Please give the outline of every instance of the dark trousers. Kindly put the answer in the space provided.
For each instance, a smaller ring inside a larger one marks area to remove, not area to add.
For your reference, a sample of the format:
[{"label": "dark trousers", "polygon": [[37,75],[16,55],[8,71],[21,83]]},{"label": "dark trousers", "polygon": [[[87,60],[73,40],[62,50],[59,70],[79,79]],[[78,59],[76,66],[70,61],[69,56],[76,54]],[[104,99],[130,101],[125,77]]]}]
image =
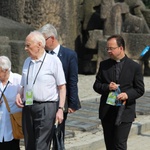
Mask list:
[{"label": "dark trousers", "polygon": [[129,123],[123,122],[118,126],[115,126],[114,123],[110,122],[102,121],[101,120],[104,134],[104,138],[106,147],[107,150],[127,150],[127,141],[129,133],[131,128],[132,122],[127,122]]},{"label": "dark trousers", "polygon": [[0,141],[0,150],[20,150],[19,141],[20,140],[13,139],[12,141],[6,142],[3,141],[2,144]]},{"label": "dark trousers", "polygon": [[23,129],[25,145],[25,149],[28,150],[48,150],[50,149],[50,145],[53,135],[55,118],[56,116],[57,104],[56,102],[52,102],[50,103],[35,103],[31,106],[25,106],[23,109]]}]

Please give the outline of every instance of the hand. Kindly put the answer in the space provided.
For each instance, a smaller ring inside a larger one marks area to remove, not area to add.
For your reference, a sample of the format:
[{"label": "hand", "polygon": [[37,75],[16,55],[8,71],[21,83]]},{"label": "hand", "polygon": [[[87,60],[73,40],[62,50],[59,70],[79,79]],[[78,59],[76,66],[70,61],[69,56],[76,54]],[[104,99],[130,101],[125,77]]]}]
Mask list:
[{"label": "hand", "polygon": [[109,85],[109,90],[111,91],[112,90],[116,90],[118,88],[119,84],[114,83],[116,82],[111,82]]},{"label": "hand", "polygon": [[62,109],[58,109],[57,113],[56,114],[56,123],[58,121],[59,124],[61,124],[63,120],[63,110]]},{"label": "hand", "polygon": [[23,108],[24,107],[20,94],[17,94],[16,99],[16,101],[15,101],[18,107]]},{"label": "hand", "polygon": [[124,92],[123,92],[119,94],[118,93],[117,99],[119,100],[123,100],[123,101],[128,99],[128,95]]},{"label": "hand", "polygon": [[68,109],[68,113],[72,113],[76,111],[75,109],[69,108]]}]

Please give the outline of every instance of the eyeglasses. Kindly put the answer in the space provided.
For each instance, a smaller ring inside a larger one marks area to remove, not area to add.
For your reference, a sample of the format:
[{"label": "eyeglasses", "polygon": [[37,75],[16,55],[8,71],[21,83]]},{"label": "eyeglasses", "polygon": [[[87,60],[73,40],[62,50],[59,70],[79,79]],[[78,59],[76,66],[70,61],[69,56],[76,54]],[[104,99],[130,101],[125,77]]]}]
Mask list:
[{"label": "eyeglasses", "polygon": [[105,48],[106,51],[110,51],[108,50],[112,51],[116,49],[116,48],[120,48],[118,47],[109,47]]},{"label": "eyeglasses", "polygon": [[44,40],[46,40],[46,41],[50,38],[52,37],[50,36]]}]

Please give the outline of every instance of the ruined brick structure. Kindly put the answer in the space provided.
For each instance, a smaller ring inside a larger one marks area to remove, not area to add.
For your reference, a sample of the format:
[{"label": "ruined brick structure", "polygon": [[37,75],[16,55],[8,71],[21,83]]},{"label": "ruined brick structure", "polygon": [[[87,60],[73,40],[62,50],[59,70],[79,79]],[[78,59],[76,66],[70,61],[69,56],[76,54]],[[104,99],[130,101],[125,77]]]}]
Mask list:
[{"label": "ruined brick structure", "polygon": [[[27,33],[32,30],[40,28],[43,25],[47,23],[51,23],[57,28],[59,35],[59,39],[62,44],[74,50],[78,53],[79,63],[79,73],[89,74],[93,74],[95,73],[100,61],[106,58],[108,56],[104,50],[106,39],[109,35],[116,34],[122,34],[127,42],[127,47],[126,51],[129,56],[134,59],[138,59],[140,53],[145,46],[150,44],[149,40],[150,38],[150,9],[146,9],[146,8],[142,0],[0,0],[0,16],[10,19],[17,22],[21,24],[22,31],[25,29],[22,25],[23,24],[29,25],[24,33]],[[2,36],[10,38],[7,40],[11,43],[15,40],[3,32],[3,24],[1,19],[0,26],[0,32]],[[26,37],[19,34],[16,40],[22,41]],[[14,28],[12,24],[12,29],[9,33],[13,31]],[[9,44],[11,49],[14,44]],[[18,33],[17,26],[16,28],[15,28]],[[15,64],[14,67],[18,67]],[[14,57],[17,58],[17,55]],[[7,26],[6,24],[5,30]]]}]

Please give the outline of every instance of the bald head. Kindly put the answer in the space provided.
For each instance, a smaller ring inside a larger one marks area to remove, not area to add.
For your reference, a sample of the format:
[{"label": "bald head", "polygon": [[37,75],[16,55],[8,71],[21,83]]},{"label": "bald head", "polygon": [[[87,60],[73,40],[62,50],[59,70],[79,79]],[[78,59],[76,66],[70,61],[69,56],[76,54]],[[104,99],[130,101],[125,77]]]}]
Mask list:
[{"label": "bald head", "polygon": [[31,32],[30,33],[26,38],[26,39],[29,38],[30,38],[31,41],[35,43],[39,43],[39,41],[44,49],[46,42],[45,43],[45,39],[43,35],[43,34],[37,31],[33,31]]},{"label": "bald head", "polygon": [[32,59],[38,59],[42,56],[45,51],[45,50],[44,48],[46,43],[45,40],[44,36],[39,32],[38,31],[34,31],[30,33],[26,38],[25,45],[25,49],[29,55]]}]

